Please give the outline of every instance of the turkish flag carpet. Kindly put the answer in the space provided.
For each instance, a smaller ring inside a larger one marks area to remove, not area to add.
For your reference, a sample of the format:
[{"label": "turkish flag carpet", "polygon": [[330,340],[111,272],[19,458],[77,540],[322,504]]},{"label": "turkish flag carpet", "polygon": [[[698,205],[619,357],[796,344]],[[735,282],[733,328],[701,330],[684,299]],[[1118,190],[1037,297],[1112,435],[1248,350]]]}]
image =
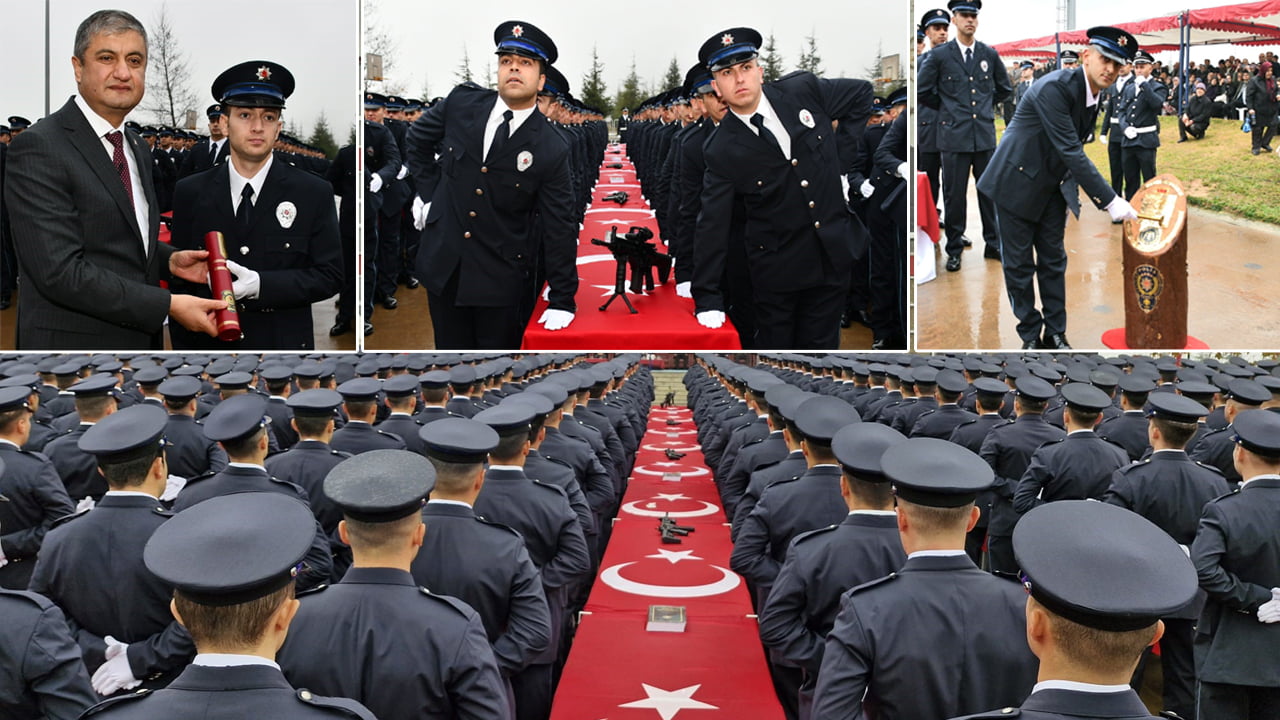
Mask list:
[{"label": "turkish flag carpet", "polygon": [[[784,717],[772,686],[744,583],[728,568],[732,546],[714,483],[699,450],[690,410],[654,408],[596,581],[588,600],[553,703],[552,720],[692,720],[715,717],[772,720]],[[683,632],[646,631],[649,605],[685,607],[686,627]],[[664,516],[691,530],[678,544],[663,543],[658,524]],[[676,461],[666,458],[666,448],[685,454]]]},{"label": "turkish flag carpet", "polygon": [[[638,312],[632,315],[621,297],[615,298],[605,311],[598,310],[609,299],[615,288],[616,262],[608,248],[591,244],[591,239],[607,240],[609,232],[615,225],[620,236],[635,226],[648,228],[654,235],[651,245],[664,255],[668,251],[658,238],[657,222],[647,201],[643,199],[634,167],[625,154],[625,145],[611,145],[606,149],[597,184],[592,194],[592,204],[585,214],[584,229],[579,233],[577,259],[579,286],[575,299],[577,307],[575,319],[569,328],[550,332],[537,322],[549,304],[540,297],[524,334],[522,348],[528,350],[613,350],[678,348],[685,350],[740,350],[737,332],[729,322],[714,331],[699,325],[694,316],[694,300],[676,295],[674,272],[663,285],[654,270],[654,291],[642,294],[626,293],[626,297]],[[628,194],[625,204],[602,200],[605,196],[620,190]]]}]

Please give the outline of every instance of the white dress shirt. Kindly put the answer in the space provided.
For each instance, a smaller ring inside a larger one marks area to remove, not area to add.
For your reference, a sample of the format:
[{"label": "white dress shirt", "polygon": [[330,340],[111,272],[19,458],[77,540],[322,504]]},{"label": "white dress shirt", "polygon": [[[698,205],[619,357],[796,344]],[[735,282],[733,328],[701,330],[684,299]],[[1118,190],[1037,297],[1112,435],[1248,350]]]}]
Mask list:
[{"label": "white dress shirt", "polygon": [[123,154],[129,170],[135,216],[140,232],[140,239],[143,245],[144,256],[148,254],[149,208],[140,172],[127,135],[123,126],[113,127],[109,122],[93,111],[83,99],[77,95],[75,101],[94,133],[100,141],[110,161],[114,162],[114,146],[106,137],[109,132],[121,131],[123,140]]}]

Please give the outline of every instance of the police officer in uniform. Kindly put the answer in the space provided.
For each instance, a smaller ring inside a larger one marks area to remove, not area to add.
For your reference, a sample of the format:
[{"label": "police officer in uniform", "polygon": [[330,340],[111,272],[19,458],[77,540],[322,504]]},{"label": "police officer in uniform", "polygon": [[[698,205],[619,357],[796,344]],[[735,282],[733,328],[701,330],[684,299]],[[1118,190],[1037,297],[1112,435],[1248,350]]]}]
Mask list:
[{"label": "police officer in uniform", "polygon": [[209,473],[217,473],[226,468],[228,461],[227,454],[216,442],[205,435],[202,423],[195,418],[197,402],[195,398],[201,389],[201,381],[189,376],[177,376],[162,382],[158,390],[164,398],[169,417],[165,432],[168,444],[166,454],[170,473],[189,480]]},{"label": "police officer in uniform", "polygon": [[0,715],[18,718],[37,717],[52,720],[74,720],[98,700],[92,689],[79,649],[69,629],[63,612],[50,600],[35,593],[0,589],[0,615],[6,619],[0,631],[0,658],[4,658],[8,671],[0,681]]},{"label": "police officer in uniform", "polygon": [[226,162],[230,149],[226,134],[226,117],[221,105],[216,103],[207,107],[206,116],[209,124],[210,136],[197,142],[184,159],[177,171],[177,180],[204,171]]},{"label": "police officer in uniform", "polygon": [[[1122,144],[1123,134],[1120,130],[1120,118],[1127,112],[1124,103],[1124,90],[1134,78],[1131,62],[1126,62],[1122,67],[1117,80],[1110,86],[1104,89],[1099,97],[1099,104],[1103,105],[1101,134],[1108,139],[1108,161],[1111,186],[1116,195],[1126,197],[1130,196],[1125,187]],[[1113,219],[1113,223],[1118,223],[1123,221]]]},{"label": "police officer in uniform", "polygon": [[74,506],[68,496],[55,468],[48,458],[37,452],[21,450],[30,433],[32,412],[29,399],[34,395],[28,386],[0,389],[0,461],[4,468],[0,475],[0,514],[0,573],[0,587],[16,590],[26,590],[36,559],[48,530],[58,519],[74,512]]},{"label": "police officer in uniform", "polygon": [[443,370],[433,370],[422,374],[417,378],[422,392],[423,407],[412,417],[423,425],[447,417],[463,417],[447,409],[450,378],[450,372]]},{"label": "police officer in uniform", "polygon": [[99,472],[96,459],[79,447],[79,440],[90,427],[116,411],[117,403],[112,393],[117,381],[112,375],[95,375],[80,381],[68,389],[74,394],[78,425],[47,443],[45,453],[53,462],[72,501],[78,503],[88,497],[96,502],[108,491],[108,485]]},{"label": "police officer in uniform", "polygon": [[[303,502],[275,493],[244,493],[212,499],[177,515],[148,541],[144,554],[147,569],[172,589],[173,616],[189,629],[199,652],[166,690],[128,694],[102,702],[82,716],[115,720],[146,720],[189,716],[195,707],[211,720],[254,716],[306,720],[373,720],[374,715],[356,701],[318,696],[308,690],[294,690],[273,660],[299,607],[294,596],[295,569],[309,551],[313,518]],[[236,562],[227,563],[227,552],[236,552]]]},{"label": "police officer in uniform", "polygon": [[[745,219],[743,233],[757,329],[754,348],[837,348],[843,302],[854,260],[866,252],[866,239],[851,221],[839,179],[847,165],[838,147],[855,149],[870,113],[873,91],[869,82],[851,79],[820,79],[808,73],[796,73],[764,86],[757,58],[762,36],[751,28],[731,28],[708,39],[699,50],[699,60],[712,71],[714,88],[730,109],[703,148],[707,167],[698,219],[693,292],[698,322],[713,329],[723,325],[726,308],[720,286],[730,246],[735,203],[742,202]],[[832,120],[839,120],[839,128],[831,130]]]},{"label": "police officer in uniform", "polygon": [[570,149],[536,109],[536,95],[544,76],[542,68],[558,59],[556,46],[546,34],[528,22],[507,21],[494,30],[498,59],[498,92],[460,85],[416,120],[407,133],[408,166],[416,184],[415,217],[422,215],[423,234],[417,257],[417,276],[427,288],[437,349],[517,348],[523,332],[523,304],[527,278],[533,271],[534,234],[541,234],[548,281],[550,306],[539,319],[550,331],[567,327],[574,317],[577,286]]},{"label": "police officer in uniform", "polygon": [[[920,103],[937,110],[937,146],[942,156],[942,174],[947,256],[946,269],[954,272],[960,270],[967,211],[969,179],[971,171],[975,181],[980,181],[990,162],[995,146],[994,108],[1013,92],[1005,66],[996,50],[975,39],[981,0],[951,0],[948,4],[957,33],[956,38],[931,51],[918,68],[916,90]],[[985,243],[984,257],[998,259],[1001,247],[994,202],[980,195],[979,203]]]},{"label": "police officer in uniform", "polygon": [[[235,279],[233,288],[243,336],[240,340],[225,342],[169,327],[175,348],[264,349],[310,350],[314,347],[311,304],[337,294],[344,279],[338,223],[331,186],[321,178],[275,159],[272,150],[282,125],[281,112],[294,89],[294,78],[286,68],[269,61],[249,61],[229,68],[215,79],[211,92],[227,113],[230,160],[208,173],[183,179],[174,194],[173,246],[180,248],[203,249],[206,232],[223,232],[229,268]],[[191,291],[208,295],[208,288],[189,284]]]},{"label": "police officer in uniform", "polygon": [[419,381],[418,377],[410,374],[403,374],[390,377],[381,384],[390,412],[387,418],[376,425],[375,429],[398,436],[405,443],[406,449],[421,454],[425,454],[425,447],[418,433],[425,422],[412,415],[417,396]]},{"label": "police officer in uniform", "polygon": [[[204,432],[208,438],[220,443],[228,456],[228,466],[222,471],[190,479],[175,501],[173,508],[177,513],[215,497],[248,492],[272,492],[287,495],[306,503],[310,500],[307,491],[295,484],[280,480],[270,475],[264,467],[269,445],[269,420],[266,416],[266,398],[256,394],[244,394],[231,397],[219,403],[204,420]],[[305,589],[327,581],[333,566],[328,541],[317,520],[311,551],[307,555],[307,561],[298,574],[300,586]]]},{"label": "police officer in uniform", "polygon": [[1280,535],[1275,530],[1274,519],[1280,508],[1280,415],[1269,411],[1247,410],[1237,413],[1231,426],[1236,446],[1231,454],[1242,481],[1239,490],[1211,501],[1205,507],[1190,553],[1202,588],[1208,593],[1208,602],[1197,624],[1198,717],[1208,720],[1227,717],[1260,720],[1280,714],[1280,662],[1268,649],[1280,642]]},{"label": "police officer in uniform", "polygon": [[1271,394],[1266,388],[1254,381],[1242,378],[1236,378],[1230,382],[1229,388],[1225,396],[1225,418],[1228,425],[1221,429],[1205,433],[1195,445],[1188,448],[1188,454],[1193,460],[1216,467],[1234,487],[1242,480],[1242,475],[1232,459],[1236,443],[1232,426],[1236,417],[1243,411],[1258,408],[1271,400]]},{"label": "police officer in uniform", "polygon": [[1031,720],[1136,719],[1150,717],[1144,703],[1126,683],[1143,651],[1161,638],[1163,627],[1160,618],[1187,603],[1197,590],[1194,573],[1182,551],[1150,522],[1099,503],[1066,501],[1045,505],[1028,513],[1015,532],[1014,548],[1030,598],[1026,600],[1026,641],[1041,663],[1037,681],[1019,708],[1009,706],[970,716],[966,720],[1019,717]]},{"label": "police officer in uniform", "polygon": [[436,475],[427,458],[401,450],[375,450],[337,466],[324,477],[324,492],[343,512],[338,534],[351,546],[355,561],[338,583],[301,594],[301,604],[277,660],[292,685],[360,701],[381,718],[427,716],[475,720],[496,720],[509,718],[504,686],[478,614],[461,601],[418,586],[408,569],[421,548],[425,529],[420,511]]},{"label": "police officer in uniform", "polygon": [[760,632],[763,643],[803,669],[805,679],[799,690],[799,718],[806,720],[811,715],[813,690],[816,684],[826,638],[834,623],[842,595],[849,589],[889,574],[900,568],[906,559],[898,533],[892,490],[879,465],[883,451],[907,439],[895,430],[873,423],[856,423],[840,429],[832,440],[832,449],[842,468],[840,488],[849,513],[841,523],[797,535],[791,542],[773,588],[760,614]]},{"label": "police officer in uniform", "polygon": [[970,451],[937,438],[914,438],[890,447],[880,458],[881,470],[893,484],[898,499],[898,527],[907,559],[898,572],[853,588],[841,597],[840,609],[826,643],[815,693],[814,718],[857,717],[863,708],[880,719],[949,717],[981,708],[1004,706],[1023,700],[1036,678],[1036,661],[1025,643],[1025,597],[1021,588],[980,571],[964,553],[965,534],[977,521],[979,512],[973,504],[978,492],[992,484],[992,469]]},{"label": "police officer in uniform", "polygon": [[1020,479],[1024,476],[1034,454],[1043,444],[1065,438],[1065,432],[1044,421],[1043,412],[1046,402],[1056,396],[1056,391],[1047,381],[1026,374],[1016,380],[1016,397],[1017,417],[1014,422],[992,427],[982,445],[979,454],[991,467],[995,474],[995,479],[991,486],[991,506],[988,530],[988,548],[990,555],[990,569],[1011,579],[1016,578],[1017,569],[1013,559],[1011,536],[1019,517],[1013,506],[1013,499]]},{"label": "police officer in uniform", "polygon": [[[797,412],[800,405],[818,395],[801,391],[788,394],[778,400],[778,413],[782,419],[782,436],[786,451],[785,455],[774,463],[766,464],[751,472],[746,486],[736,504],[731,521],[731,538],[736,542],[742,528],[766,489],[778,482],[797,477],[805,472],[808,466],[801,445],[801,434],[796,425]],[[752,593],[753,603],[757,598],[757,594]]]},{"label": "police officer in uniform", "polygon": [[[1230,486],[1217,469],[1192,461],[1183,449],[1198,427],[1197,422],[1207,413],[1204,407],[1189,398],[1167,393],[1153,393],[1145,412],[1149,418],[1149,435],[1152,452],[1146,459],[1119,469],[1113,474],[1110,488],[1102,499],[1106,502],[1131,510],[1155,524],[1182,546],[1188,547],[1192,544],[1204,506],[1214,499],[1230,492]],[[1193,654],[1194,625],[1205,604],[1205,593],[1198,592],[1194,601],[1163,618],[1165,632],[1160,642],[1164,708],[1187,720],[1196,717]]]},{"label": "police officer in uniform", "polygon": [[1121,413],[1100,424],[1097,430],[1099,436],[1125,449],[1131,460],[1135,461],[1144,456],[1149,446],[1147,417],[1143,411],[1149,397],[1156,385],[1141,375],[1127,374],[1120,378],[1118,385],[1121,391]]},{"label": "police officer in uniform", "polygon": [[511,527],[523,536],[531,560],[538,569],[551,623],[551,639],[546,648],[523,670],[511,677],[519,720],[540,720],[550,715],[553,687],[552,670],[562,644],[567,620],[568,590],[586,579],[591,568],[591,560],[581,527],[565,493],[561,488],[532,479],[525,474],[523,466],[529,445],[529,433],[535,413],[529,405],[515,404],[486,409],[474,416],[473,421],[485,424],[498,434],[499,444],[491,451],[483,485],[474,505],[475,512],[485,518]]},{"label": "police officer in uniform", "polygon": [[934,437],[948,440],[957,427],[977,419],[979,415],[959,407],[958,402],[968,385],[962,374],[954,370],[939,370],[935,378],[935,399],[938,405],[933,409],[923,413],[910,428],[908,435],[912,437]]},{"label": "police officer in uniform", "polygon": [[381,382],[374,378],[352,378],[338,386],[338,392],[343,396],[343,406],[349,419],[342,428],[334,432],[330,444],[333,449],[357,455],[361,453],[377,449],[406,449],[406,443],[398,436],[373,427],[378,407],[378,398],[381,392]]},{"label": "police officer in uniform", "polygon": [[1017,482],[1013,497],[1013,510],[1023,515],[1036,506],[1048,502],[1078,499],[1101,499],[1110,485],[1113,473],[1129,464],[1129,458],[1124,449],[1098,436],[1093,429],[1103,409],[1111,405],[1111,398],[1090,384],[1072,382],[1063,386],[1060,391],[1066,405],[1066,436],[1042,445],[1035,451],[1025,472]]},{"label": "police officer in uniform", "polygon": [[[917,106],[917,161],[919,171],[927,173],[934,203],[940,202],[940,181],[939,176],[942,165],[941,153],[938,144],[938,110],[920,102]],[[928,11],[921,18],[919,29],[929,40],[929,49],[917,58],[917,67],[927,60],[931,51],[947,44],[951,15],[944,9],[936,8]]]},{"label": "police officer in uniform", "polygon": [[168,476],[163,435],[168,415],[156,407],[130,407],[92,426],[79,440],[80,448],[94,457],[110,488],[93,510],[67,517],[46,536],[29,588],[57,602],[77,629],[76,636],[95,691],[105,696],[146,683],[145,687],[164,687],[195,653],[191,635],[169,615],[170,585],[143,564],[143,546],[170,517],[158,500]]},{"label": "police officer in uniform", "polygon": [[[1099,27],[1088,30],[1091,46],[1085,51],[1083,68],[1058,70],[1043,77],[1025,94],[990,163],[988,171],[978,182],[979,196],[989,198],[997,208],[1005,283],[1024,349],[1071,349],[1066,339],[1065,272],[1067,259],[1063,241],[1068,208],[1079,216],[1078,187],[1082,187],[1096,207],[1107,210],[1112,219],[1137,218],[1133,208],[1110,188],[1084,153],[1083,142],[1095,128],[1099,93],[1114,82],[1120,66],[1131,59],[1138,46],[1133,36],[1117,28]],[[1034,307],[1037,287],[1042,309]]]},{"label": "police officer in uniform", "polygon": [[410,567],[415,581],[433,591],[461,599],[479,614],[508,692],[513,718],[517,709],[510,679],[539,657],[551,643],[551,619],[539,576],[521,535],[512,528],[479,516],[473,508],[485,481],[483,463],[500,442],[496,431],[474,420],[447,418],[422,427],[421,435],[436,471],[435,484],[422,516],[427,528],[422,549]]},{"label": "police officer in uniform", "polygon": [[1134,78],[1123,90],[1122,104],[1126,109],[1119,126],[1123,138],[1121,142],[1126,194],[1126,200],[1131,199],[1141,185],[1156,175],[1156,156],[1159,145],[1160,116],[1168,99],[1168,91],[1160,81],[1152,76],[1153,58],[1147,51],[1138,50],[1134,57]]}]

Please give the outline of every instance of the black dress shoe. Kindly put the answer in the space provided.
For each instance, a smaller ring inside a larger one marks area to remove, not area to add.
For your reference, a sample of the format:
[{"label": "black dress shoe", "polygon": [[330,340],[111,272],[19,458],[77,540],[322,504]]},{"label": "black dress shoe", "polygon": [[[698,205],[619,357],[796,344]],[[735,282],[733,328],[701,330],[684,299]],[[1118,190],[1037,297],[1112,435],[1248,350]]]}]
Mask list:
[{"label": "black dress shoe", "polygon": [[948,256],[945,267],[948,272],[955,272],[960,270],[961,266],[961,256],[959,254]]},{"label": "black dress shoe", "polygon": [[392,294],[381,298],[380,304],[387,310],[395,310],[398,306],[398,301]]},{"label": "black dress shoe", "polygon": [[1251,151],[1252,155],[1256,156],[1260,154],[1260,152],[1261,152],[1259,148],[1253,148]]},{"label": "black dress shoe", "polygon": [[844,329],[850,328],[853,322],[853,318],[851,313],[846,311],[846,312],[842,314],[840,325]]},{"label": "black dress shoe", "polygon": [[966,248],[972,247],[973,244],[972,241],[965,236],[961,236],[961,242],[962,246]]},{"label": "black dress shoe", "polygon": [[421,286],[421,283],[415,276],[409,275],[407,281],[403,284],[409,289],[415,289]]},{"label": "black dress shoe", "polygon": [[352,324],[350,320],[342,319],[338,319],[329,331],[329,335],[333,337],[342,335],[352,331]]},{"label": "black dress shoe", "polygon": [[856,319],[859,323],[869,328],[871,327],[871,319],[868,311],[864,310],[858,310]]},{"label": "black dress shoe", "polygon": [[374,325],[370,322],[364,322],[364,334],[366,337],[374,333]]},{"label": "black dress shoe", "polygon": [[1001,253],[999,247],[986,242],[983,255],[985,259],[1001,260]]},{"label": "black dress shoe", "polygon": [[1063,333],[1054,333],[1045,336],[1042,340],[1041,348],[1051,350],[1070,350],[1072,349]]},{"label": "black dress shoe", "polygon": [[1021,349],[1026,350],[1031,350],[1042,349],[1041,342],[1039,338],[1029,340],[1025,340],[1022,345]]}]

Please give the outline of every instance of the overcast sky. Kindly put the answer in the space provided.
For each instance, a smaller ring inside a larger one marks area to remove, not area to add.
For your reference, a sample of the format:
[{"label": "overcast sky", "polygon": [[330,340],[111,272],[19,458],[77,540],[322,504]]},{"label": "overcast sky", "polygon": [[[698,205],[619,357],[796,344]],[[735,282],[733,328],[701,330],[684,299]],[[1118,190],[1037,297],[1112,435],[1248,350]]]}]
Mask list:
[{"label": "overcast sky", "polygon": [[[287,100],[285,123],[297,123],[308,138],[322,110],[341,145],[358,114],[358,0],[219,0],[215,2],[169,1],[168,15],[191,66],[200,131],[208,131],[202,111],[214,102],[209,89],[216,75],[235,64],[249,60],[272,60],[289,69],[296,79],[295,93]],[[0,36],[8,67],[0,87],[0,119],[16,114],[35,120],[44,115],[45,70],[44,0],[4,0]],[[75,31],[81,21],[98,8],[113,7],[132,13],[152,32],[163,0],[50,0],[50,112],[59,109],[76,90],[71,62]],[[144,124],[154,124],[154,119],[136,109],[130,117]]]},{"label": "overcast sky", "polygon": [[462,60],[464,44],[474,75],[481,76],[488,61],[493,72],[493,29],[503,21],[516,19],[533,23],[555,41],[560,54],[555,66],[568,78],[573,94],[580,96],[583,77],[590,68],[592,45],[597,48],[610,97],[619,89],[634,59],[641,81],[662,79],[673,56],[678,60],[682,75],[697,60],[698,47],[713,34],[733,26],[752,26],[767,38],[772,31],[787,71],[793,70],[807,36],[813,32],[826,76],[860,77],[875,60],[878,46],[885,55],[911,52],[912,33],[907,3],[897,0],[813,0],[793,3],[753,0],[704,3],[683,0],[601,1],[573,0],[515,4],[483,0],[455,2],[411,0],[378,0],[372,26],[394,41],[393,65],[387,74],[388,84],[399,85],[406,96],[419,96],[426,82],[432,96],[443,96],[456,84],[454,72]]},{"label": "overcast sky", "polygon": [[[1057,0],[984,0],[977,35],[978,39],[988,44],[995,44],[1050,35],[1057,30]],[[1076,0],[1076,29],[1085,29],[1100,25],[1112,25],[1175,14],[1183,10],[1224,6],[1232,3],[1227,0],[1144,0],[1140,2],[1121,2],[1117,0]],[[1192,47],[1192,59],[1196,61],[1221,59],[1230,56],[1256,56],[1258,49],[1249,47],[1221,45]],[[931,8],[947,6],[945,0],[935,3],[915,1],[914,18],[917,23],[920,17]],[[1161,53],[1159,58],[1168,61],[1176,60],[1176,52]]]}]

